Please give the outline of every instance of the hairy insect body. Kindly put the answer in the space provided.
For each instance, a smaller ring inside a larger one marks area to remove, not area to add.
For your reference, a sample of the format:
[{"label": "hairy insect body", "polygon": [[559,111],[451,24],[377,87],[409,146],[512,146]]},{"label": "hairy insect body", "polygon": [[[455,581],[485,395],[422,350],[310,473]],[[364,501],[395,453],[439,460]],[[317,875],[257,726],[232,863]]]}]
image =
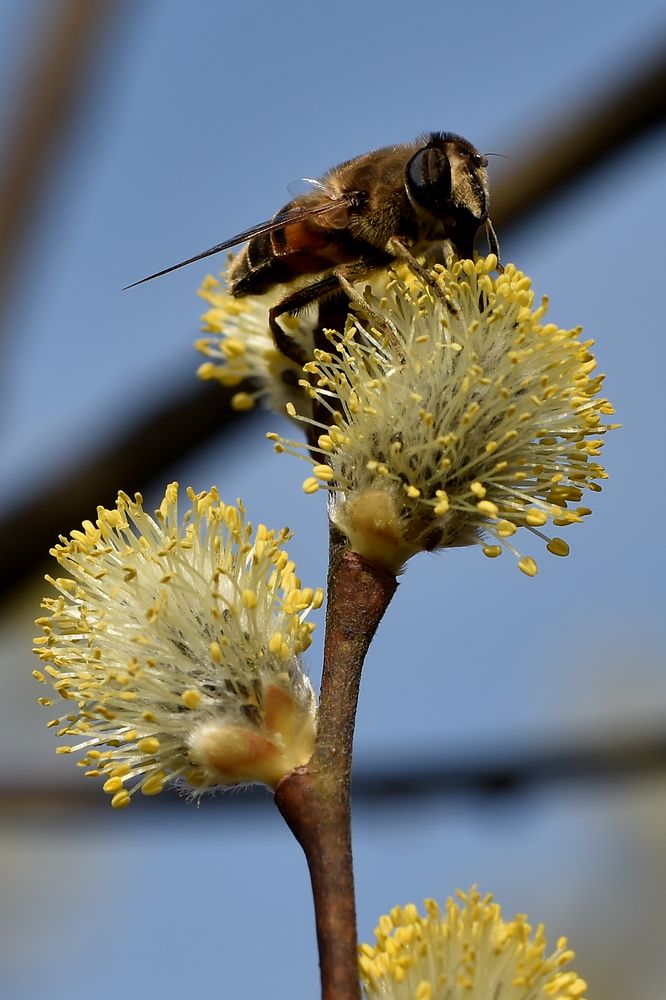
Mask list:
[{"label": "hairy insect body", "polygon": [[402,256],[395,244],[400,244],[416,256],[445,240],[459,256],[471,256],[475,235],[488,218],[488,192],[485,161],[467,141],[449,134],[432,134],[424,147],[423,140],[370,152],[335,167],[318,182],[317,189],[286,204],[271,222],[285,220],[284,227],[256,233],[233,265],[229,275],[229,288],[233,295],[262,294],[277,284],[289,284],[306,275],[323,275],[341,266],[349,280],[356,280]]},{"label": "hairy insect body", "polygon": [[475,238],[481,228],[485,228],[490,249],[499,256],[499,248],[489,215],[487,159],[466,140],[452,133],[433,132],[410,143],[371,151],[332,168],[309,192],[292,200],[271,219],[191,258],[148,277],[144,281],[247,241],[247,245],[230,267],[227,279],[232,296],[262,295],[277,286],[285,286],[285,295],[269,312],[269,323],[277,348],[300,365],[307,359],[276,322],[280,316],[335,297],[354,300],[353,283],[396,261],[404,261],[428,283],[432,280],[417,258],[436,247],[465,258],[472,256]]}]

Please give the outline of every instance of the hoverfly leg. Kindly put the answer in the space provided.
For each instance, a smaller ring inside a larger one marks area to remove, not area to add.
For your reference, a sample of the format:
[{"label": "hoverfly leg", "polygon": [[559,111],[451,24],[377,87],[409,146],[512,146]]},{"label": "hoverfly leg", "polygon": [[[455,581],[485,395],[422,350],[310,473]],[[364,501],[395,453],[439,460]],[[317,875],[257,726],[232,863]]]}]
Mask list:
[{"label": "hoverfly leg", "polygon": [[269,326],[276,349],[289,360],[300,367],[307,363],[308,359],[304,350],[276,321],[278,316],[282,315],[283,311],[278,303],[278,305],[269,310]]},{"label": "hoverfly leg", "polygon": [[269,310],[269,325],[276,348],[286,357],[301,368],[311,359],[302,345],[292,338],[277,322],[278,317],[290,313],[295,313],[333,292],[339,290],[340,284],[337,276],[331,275],[295,291],[287,296]]},{"label": "hoverfly leg", "polygon": [[[362,294],[351,282],[344,271],[341,269],[336,272],[341,287],[347,296],[351,305],[359,312],[366,317],[374,328],[385,337],[388,343],[392,344],[397,349],[399,345],[396,332],[390,321],[373,309]],[[363,274],[367,274],[367,269]]]},{"label": "hoverfly leg", "polygon": [[489,252],[494,253],[498,260],[497,267],[498,273],[503,274],[504,272],[504,268],[500,261],[500,250],[497,236],[490,218],[487,218],[485,223],[486,235],[489,248]]},{"label": "hoverfly leg", "polygon": [[387,251],[406,264],[409,268],[443,303],[449,313],[454,316],[460,316],[459,311],[445,294],[436,280],[432,276],[429,270],[422,265],[413,255],[407,246],[394,236],[387,245]]}]

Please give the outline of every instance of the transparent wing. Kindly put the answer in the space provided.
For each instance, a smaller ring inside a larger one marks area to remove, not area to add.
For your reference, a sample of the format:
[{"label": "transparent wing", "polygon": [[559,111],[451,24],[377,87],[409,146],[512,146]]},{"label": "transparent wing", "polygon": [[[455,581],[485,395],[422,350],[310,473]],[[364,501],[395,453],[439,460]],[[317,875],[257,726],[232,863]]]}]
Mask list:
[{"label": "transparent wing", "polygon": [[256,236],[276,231],[290,224],[329,214],[335,219],[335,228],[339,227],[341,214],[345,214],[349,203],[343,198],[334,199],[327,196],[330,200],[326,204],[310,207],[301,208],[297,206],[277,215],[272,219],[244,231],[225,241],[199,253],[194,256],[149,275],[126,286],[123,290],[129,289],[193,263],[236,246],[249,240]]},{"label": "transparent wing", "polygon": [[331,195],[325,184],[319,179],[306,177],[295,180],[287,185],[287,189],[292,199],[296,199],[305,194],[312,194],[314,191],[331,198]]}]

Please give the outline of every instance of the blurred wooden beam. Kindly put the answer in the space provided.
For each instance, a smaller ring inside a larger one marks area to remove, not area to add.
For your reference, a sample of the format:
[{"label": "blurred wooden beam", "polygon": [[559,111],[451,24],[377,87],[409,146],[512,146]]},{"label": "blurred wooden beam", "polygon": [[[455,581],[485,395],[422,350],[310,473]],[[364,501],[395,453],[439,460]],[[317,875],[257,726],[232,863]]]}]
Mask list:
[{"label": "blurred wooden beam", "polygon": [[39,204],[41,192],[52,168],[53,157],[67,137],[68,128],[87,92],[84,84],[88,67],[94,63],[95,53],[109,26],[111,14],[116,16],[125,8],[121,0],[58,0],[42,7],[48,18],[34,17],[32,32],[37,41],[32,51],[25,53],[28,69],[24,70],[20,97],[8,135],[3,137],[3,147],[6,152],[0,165],[0,320],[20,262],[26,236]]},{"label": "blurred wooden beam", "polygon": [[[554,787],[600,786],[604,783],[635,782],[643,778],[666,778],[666,737],[659,731],[632,736],[615,736],[608,742],[572,739],[562,746],[520,748],[487,757],[466,755],[458,761],[438,761],[434,747],[425,759],[406,764],[401,760],[388,761],[383,758],[380,765],[355,767],[353,777],[354,808],[404,808],[408,802],[459,796],[476,799],[485,806],[497,801],[505,805],[510,796],[544,793]],[[83,780],[58,787],[52,780],[45,784],[0,784],[0,811],[5,818],[29,819],[37,815],[70,820],[72,809],[107,815],[110,809],[108,796],[101,792],[98,782]],[[248,812],[271,807],[271,796],[266,789],[255,786],[238,795],[222,795],[205,800],[200,811],[194,810],[188,800],[171,788],[146,803],[139,794],[130,813],[136,812],[142,822],[177,810],[183,815],[216,815],[219,808],[228,810],[228,818],[244,819]]]},{"label": "blurred wooden beam", "polygon": [[[175,389],[153,409],[146,412],[122,435],[107,443],[105,447],[86,456],[81,466],[63,469],[58,480],[45,490],[28,492],[21,504],[0,526],[0,547],[12,572],[0,575],[0,591],[9,584],[7,575],[13,577],[12,586],[50,560],[48,552],[62,534],[67,534],[85,518],[94,517],[98,504],[113,508],[119,489],[143,491],[169,467],[211,440],[223,430],[227,431],[242,416],[231,408],[232,390],[223,389],[215,382],[199,382],[193,372],[179,391]],[[244,420],[252,419],[252,414],[242,414]]]},{"label": "blurred wooden beam", "polygon": [[533,213],[543,207],[552,199],[567,194],[572,185],[585,179],[591,171],[610,163],[630,145],[655,129],[662,128],[666,121],[666,41],[660,31],[660,44],[629,72],[620,67],[615,83],[604,82],[604,90],[591,99],[588,95],[595,90],[593,81],[579,105],[557,123],[552,123],[539,135],[531,136],[525,157],[512,160],[512,168],[505,181],[492,195],[492,210],[493,222],[500,235],[509,228],[527,221]]}]

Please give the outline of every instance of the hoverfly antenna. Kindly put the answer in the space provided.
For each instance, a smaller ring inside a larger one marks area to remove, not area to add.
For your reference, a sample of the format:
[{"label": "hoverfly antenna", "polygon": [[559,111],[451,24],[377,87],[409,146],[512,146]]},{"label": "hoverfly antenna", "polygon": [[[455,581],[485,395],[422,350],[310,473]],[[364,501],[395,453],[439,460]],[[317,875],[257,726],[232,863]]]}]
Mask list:
[{"label": "hoverfly antenna", "polygon": [[492,156],[493,156],[504,158],[510,161],[511,157],[505,154],[500,153],[496,152],[487,152],[483,154],[487,157]]}]

